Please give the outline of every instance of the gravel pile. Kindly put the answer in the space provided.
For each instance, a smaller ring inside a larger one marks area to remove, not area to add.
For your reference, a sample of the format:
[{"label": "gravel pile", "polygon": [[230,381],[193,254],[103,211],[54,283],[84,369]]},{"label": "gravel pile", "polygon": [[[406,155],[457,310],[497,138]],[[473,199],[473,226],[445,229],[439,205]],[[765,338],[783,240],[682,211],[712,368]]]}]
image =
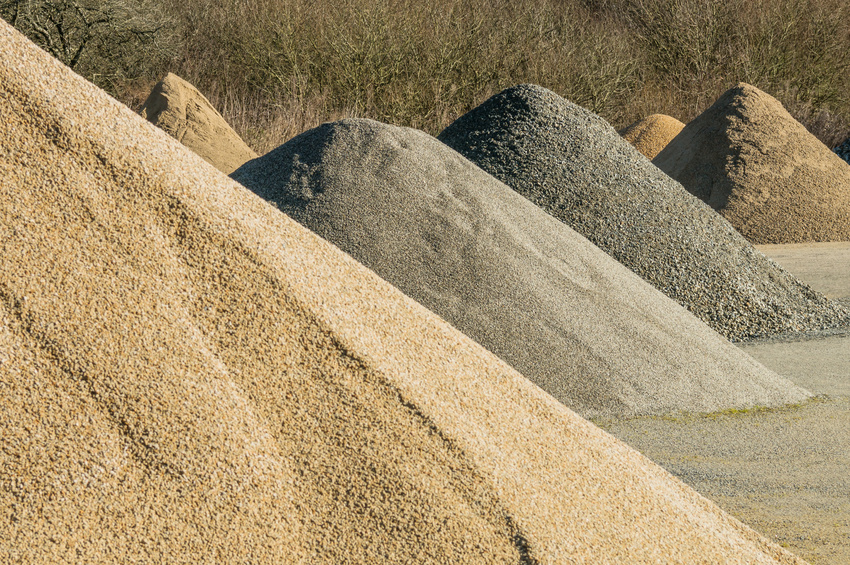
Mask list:
[{"label": "gravel pile", "polygon": [[802,400],[808,394],[760,366],[694,317],[582,237],[432,137],[417,130],[395,127],[368,120],[343,120],[311,130],[235,171],[233,177],[298,221],[336,245],[513,366],[559,400],[586,417],[630,416],[681,411],[707,412],[740,406],[775,405]]},{"label": "gravel pile", "polygon": [[0,557],[8,563],[582,563],[803,563],[729,516],[633,450],[573,414],[486,351],[361,266],[233,182],[179,144],[39,50],[0,21],[0,380]]},{"label": "gravel pile", "polygon": [[849,138],[838,146],[834,148],[834,152],[845,161],[850,165],[850,138]]},{"label": "gravel pile", "polygon": [[654,114],[632,124],[619,132],[622,137],[637,149],[641,153],[649,159],[653,159],[671,140],[679,134],[684,127],[683,123],[672,117],[661,114]]},{"label": "gravel pile", "polygon": [[850,241],[850,169],[840,157],[831,151],[791,116],[776,99],[752,86],[742,82],[725,93],[709,108],[685,127],[682,132],[652,162],[717,211],[751,242],[761,244]]},{"label": "gravel pile", "polygon": [[618,135],[605,120],[543,88],[531,85],[521,85],[501,92],[452,123],[438,138],[593,242],[726,337],[736,340],[793,332],[819,330],[850,323],[850,313],[827,300],[762,255],[716,213],[673,181]]},{"label": "gravel pile", "polygon": [[153,88],[141,111],[141,115],[192,150],[227,175],[250,159],[256,158],[257,154],[245,143],[203,95],[192,84],[169,72],[166,77]]}]

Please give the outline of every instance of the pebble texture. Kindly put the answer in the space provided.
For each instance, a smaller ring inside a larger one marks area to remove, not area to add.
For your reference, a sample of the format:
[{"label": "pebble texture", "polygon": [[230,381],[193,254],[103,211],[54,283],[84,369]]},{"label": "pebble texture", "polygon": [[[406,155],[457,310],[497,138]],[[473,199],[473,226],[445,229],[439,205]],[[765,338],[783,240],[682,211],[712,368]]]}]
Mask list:
[{"label": "pebble texture", "polygon": [[751,242],[761,244],[850,241],[850,168],[791,116],[776,99],[752,86],[740,83],[725,93],[709,108],[685,127],[682,132],[653,161],[658,167],[683,184],[685,188],[715,209]]},{"label": "pebble texture", "polygon": [[0,485],[0,561],[7,563],[625,563],[804,563],[729,516],[633,450],[575,415],[486,351],[372,273],[233,182],[184,147],[45,54],[0,21]]},{"label": "pebble texture", "polygon": [[838,146],[834,148],[834,152],[847,163],[850,164],[850,138],[849,138]]},{"label": "pebble texture", "polygon": [[521,85],[503,91],[455,121],[438,138],[590,240],[634,272],[696,315],[719,333],[733,340],[834,327],[850,323],[850,314],[811,289],[760,254],[723,219],[662,172],[623,139],[602,118],[537,85]]},{"label": "pebble texture", "polygon": [[682,411],[710,412],[735,406],[774,405],[803,400],[808,394],[756,363],[687,312],[582,237],[437,140],[422,132],[366,120],[343,120],[311,130],[236,171],[232,176],[297,220],[336,245],[518,369],[545,390],[584,416],[629,416]]},{"label": "pebble texture", "polygon": [[683,123],[672,117],[661,114],[653,114],[636,122],[619,132],[621,136],[638,150],[642,154],[652,160],[684,127]]},{"label": "pebble texture", "polygon": [[153,88],[141,111],[141,115],[192,150],[225,174],[229,174],[245,162],[258,156],[245,143],[203,95],[192,84],[169,72],[166,77]]}]

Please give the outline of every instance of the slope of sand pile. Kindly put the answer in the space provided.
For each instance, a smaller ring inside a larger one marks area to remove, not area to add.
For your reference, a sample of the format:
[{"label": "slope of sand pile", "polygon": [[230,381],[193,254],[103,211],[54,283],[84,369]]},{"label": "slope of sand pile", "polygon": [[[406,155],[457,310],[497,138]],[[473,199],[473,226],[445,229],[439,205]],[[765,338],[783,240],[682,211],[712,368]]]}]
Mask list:
[{"label": "slope of sand pile", "polygon": [[642,456],[567,410],[503,363],[344,254],[285,217],[0,23],[0,359],[0,556],[3,562],[434,563],[799,563],[803,562],[739,523]]},{"label": "slope of sand pile", "polygon": [[742,82],[725,93],[709,108],[686,126],[683,130],[653,161],[658,167],[683,184],[685,188],[719,212],[741,233],[753,243],[768,244],[822,241],[850,241],[850,168],[791,116],[776,99],[752,86]]},{"label": "slope of sand pile", "polygon": [[850,164],[850,138],[849,138],[838,146],[834,148],[834,152],[847,163]]},{"label": "slope of sand pile", "polygon": [[671,140],[679,134],[684,127],[683,123],[672,117],[661,114],[653,114],[636,122],[619,132],[622,137],[637,149],[641,153],[649,159],[653,159]]},{"label": "slope of sand pile", "polygon": [[548,90],[534,85],[521,85],[501,92],[449,125],[438,138],[577,231],[725,336],[735,340],[794,331],[817,330],[850,322],[850,314],[807,287],[759,253],[725,221],[664,174],[626,142],[603,119]]},{"label": "slope of sand pile", "polygon": [[281,210],[331,242],[492,351],[562,402],[586,417],[668,413],[682,410],[704,412],[738,406],[795,402],[807,397],[805,392],[753,362],[708,327],[580,236],[431,136],[417,130],[395,127],[368,120],[343,120],[311,130],[235,171],[233,177],[279,206]]},{"label": "slope of sand pile", "polygon": [[250,159],[256,158],[257,154],[249,147],[243,141],[205,97],[192,84],[169,72],[166,77],[153,88],[141,111],[142,116],[168,133],[227,175]]}]

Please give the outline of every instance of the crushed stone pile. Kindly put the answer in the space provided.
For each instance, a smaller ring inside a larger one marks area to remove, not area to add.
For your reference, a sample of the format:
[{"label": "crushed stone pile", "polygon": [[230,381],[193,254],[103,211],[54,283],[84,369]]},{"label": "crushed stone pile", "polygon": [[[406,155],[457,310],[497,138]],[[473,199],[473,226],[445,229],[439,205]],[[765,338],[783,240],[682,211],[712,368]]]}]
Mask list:
[{"label": "crushed stone pile", "polygon": [[634,123],[620,131],[620,135],[641,153],[649,159],[653,159],[671,140],[679,134],[684,127],[683,123],[673,117],[661,114],[653,114]]},{"label": "crushed stone pile", "polygon": [[45,54],[4,22],[0,22],[0,415],[0,554],[5,562],[36,563],[405,563],[717,563],[799,564],[803,562],[745,526],[628,447],[566,409],[492,355],[360,265],[219,173],[185,148]]},{"label": "crushed stone pile", "polygon": [[726,92],[710,107],[689,124],[653,161],[658,167],[683,184],[685,188],[715,209],[751,242],[761,244],[850,241],[850,168],[791,116],[777,100],[751,85],[740,83]]},{"label": "crushed stone pile", "polygon": [[247,161],[256,158],[257,154],[245,143],[203,95],[194,86],[172,73],[168,73],[166,77],[153,88],[141,111],[141,115],[179,141],[224,173],[229,174]]},{"label": "crushed stone pile", "polygon": [[774,405],[802,400],[808,394],[757,364],[701,322],[582,237],[437,140],[420,131],[358,119],[329,123],[307,132],[237,170],[232,176],[299,222],[337,246],[512,365],[552,395],[586,417],[629,416],[683,411],[708,412],[737,406]]},{"label": "crushed stone pile", "polygon": [[819,330],[850,324],[850,313],[812,290],[758,252],[722,218],[663,173],[623,139],[602,118],[540,86],[522,85],[502,91],[454,122],[439,135],[439,139],[589,239],[634,272],[695,314],[723,336],[736,340],[794,332]]},{"label": "crushed stone pile", "polygon": [[834,152],[847,163],[850,164],[850,137],[841,144],[834,148]]}]

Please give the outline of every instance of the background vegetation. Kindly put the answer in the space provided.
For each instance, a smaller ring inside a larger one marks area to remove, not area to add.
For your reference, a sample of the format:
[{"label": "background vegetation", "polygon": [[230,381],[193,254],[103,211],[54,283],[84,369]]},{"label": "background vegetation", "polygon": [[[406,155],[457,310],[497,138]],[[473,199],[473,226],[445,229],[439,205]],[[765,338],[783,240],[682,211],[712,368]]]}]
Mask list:
[{"label": "background vegetation", "polygon": [[49,22],[44,7],[63,7],[78,19],[64,27],[83,26],[79,14],[100,11],[109,24],[100,23],[74,68],[132,107],[138,108],[156,81],[169,70],[198,86],[249,144],[261,154],[311,126],[345,116],[361,116],[438,133],[448,123],[499,90],[525,81],[540,84],[599,114],[619,128],[652,113],[665,113],[687,122],[711,104],[725,90],[742,80],[775,95],[797,119],[831,148],[850,134],[850,3],[841,0],[378,0],[0,0],[0,14],[44,46],[48,42],[31,21]]}]

